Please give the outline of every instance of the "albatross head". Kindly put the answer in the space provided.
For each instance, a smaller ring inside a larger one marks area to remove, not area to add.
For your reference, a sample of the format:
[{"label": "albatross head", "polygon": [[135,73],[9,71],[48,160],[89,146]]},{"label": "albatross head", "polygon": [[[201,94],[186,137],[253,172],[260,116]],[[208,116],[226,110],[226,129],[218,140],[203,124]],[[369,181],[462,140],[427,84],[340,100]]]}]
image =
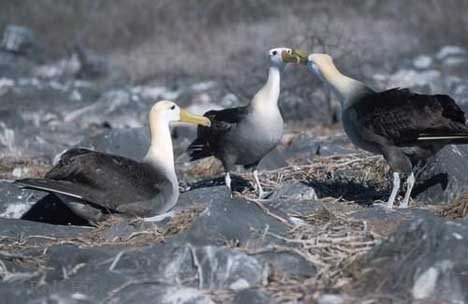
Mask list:
[{"label": "albatross head", "polygon": [[292,56],[296,56],[300,59],[300,63],[305,64],[310,71],[326,85],[327,89],[332,89],[339,96],[342,103],[347,102],[358,94],[366,93],[372,90],[359,81],[343,75],[336,67],[331,56],[327,54],[317,53],[308,54],[304,51],[293,49]]},{"label": "albatross head", "polygon": [[268,52],[270,59],[271,62],[276,65],[281,66],[288,63],[297,63],[299,62],[299,58],[297,56],[293,55],[293,50],[289,48],[286,48],[282,47],[280,48],[274,48],[270,50]]},{"label": "albatross head", "polygon": [[206,126],[210,126],[211,124],[210,120],[206,117],[196,115],[191,113],[186,110],[182,109],[173,102],[171,101],[162,100],[156,103],[152,108],[150,114],[150,122],[161,121],[168,124],[172,122],[178,121],[183,122],[200,125]]},{"label": "albatross head", "polygon": [[303,64],[307,66],[307,68],[313,72],[316,76],[323,80],[323,70],[334,66],[333,61],[331,56],[327,54],[313,53],[309,55],[306,51],[301,50],[297,49],[292,49],[290,56],[296,59],[295,63]]},{"label": "albatross head", "polygon": [[149,123],[151,139],[150,146],[144,160],[146,162],[157,168],[169,176],[176,186],[177,182],[177,179],[174,167],[174,161],[172,141],[169,125],[172,122],[178,121],[201,125],[210,126],[211,124],[208,118],[192,114],[187,111],[182,109],[173,102],[163,100],[154,104],[149,113]]},{"label": "albatross head", "polygon": [[323,70],[327,68],[332,67],[334,66],[332,57],[330,55],[326,54],[317,53],[313,53],[308,56],[306,64],[308,68],[320,77],[323,77]]},{"label": "albatross head", "polygon": [[294,49],[293,48],[291,56],[298,58],[297,64],[298,63],[306,65],[309,70],[321,80],[326,82],[325,79],[324,72],[330,70],[334,67],[333,60],[331,56],[327,54],[315,53],[308,55],[308,53],[302,50]]}]

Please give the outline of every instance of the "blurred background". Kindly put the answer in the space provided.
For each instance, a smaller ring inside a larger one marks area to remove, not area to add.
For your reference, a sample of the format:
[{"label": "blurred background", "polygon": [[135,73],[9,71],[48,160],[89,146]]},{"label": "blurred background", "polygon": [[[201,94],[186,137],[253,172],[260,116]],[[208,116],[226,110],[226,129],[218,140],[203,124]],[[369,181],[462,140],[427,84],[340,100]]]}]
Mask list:
[{"label": "blurred background", "polygon": [[[310,52],[329,52],[335,57],[337,66],[346,74],[365,81],[377,89],[399,86],[411,87],[423,92],[450,92],[462,105],[467,99],[468,0],[387,1],[367,0],[358,1],[244,0],[198,0],[194,1],[154,0],[127,1],[119,0],[25,0],[21,1],[0,1],[0,29],[3,33],[3,46],[0,55],[0,149],[2,155],[52,155],[62,149],[82,142],[91,135],[100,134],[102,130],[145,127],[147,109],[156,99],[173,99],[199,113],[212,108],[234,106],[247,103],[266,79],[268,64],[266,53],[270,48],[284,46],[302,48]],[[338,104],[334,96],[328,96],[317,81],[302,66],[289,66],[283,74],[281,105],[289,130],[330,125],[337,121]]]}]

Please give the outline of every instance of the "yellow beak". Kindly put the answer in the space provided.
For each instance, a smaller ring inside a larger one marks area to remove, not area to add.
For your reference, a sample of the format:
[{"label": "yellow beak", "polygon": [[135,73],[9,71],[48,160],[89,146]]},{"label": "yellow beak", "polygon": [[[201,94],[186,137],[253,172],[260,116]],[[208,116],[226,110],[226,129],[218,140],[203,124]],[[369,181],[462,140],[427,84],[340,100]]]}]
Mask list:
[{"label": "yellow beak", "polygon": [[282,51],[281,56],[283,62],[287,63],[306,64],[308,59],[307,53],[305,51],[293,49],[291,52],[286,51]]},{"label": "yellow beak", "polygon": [[299,63],[300,59],[292,52],[284,51],[282,51],[281,56],[282,61],[286,63]]},{"label": "yellow beak", "polygon": [[193,114],[187,111],[188,110],[181,109],[180,112],[180,121],[183,122],[200,125],[207,126],[207,127],[211,126],[211,121],[206,117]]},{"label": "yellow beak", "polygon": [[308,54],[306,51],[295,49],[293,49],[291,55],[298,59],[297,60],[296,63],[305,64],[307,64],[308,60]]}]

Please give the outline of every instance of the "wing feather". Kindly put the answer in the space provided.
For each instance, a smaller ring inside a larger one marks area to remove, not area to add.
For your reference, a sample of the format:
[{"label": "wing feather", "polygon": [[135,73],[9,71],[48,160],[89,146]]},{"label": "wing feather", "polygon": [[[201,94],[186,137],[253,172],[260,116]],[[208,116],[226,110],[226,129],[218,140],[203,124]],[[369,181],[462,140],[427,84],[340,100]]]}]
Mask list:
[{"label": "wing feather", "polygon": [[209,127],[199,126],[198,129],[197,137],[188,148],[190,154],[191,160],[199,159],[213,155],[222,147],[222,140],[225,135],[248,115],[248,107],[235,107],[237,108],[232,108],[220,110],[212,110],[205,113],[204,115],[210,119],[213,124]]},{"label": "wing feather", "polygon": [[115,210],[118,206],[132,202],[150,199],[162,191],[162,188],[171,183],[165,177],[153,169],[150,165],[122,157],[83,149],[73,149],[63,155],[58,164],[47,173],[44,179],[26,179],[15,181],[20,184],[35,189],[62,194],[81,199],[106,209]]},{"label": "wing feather", "polygon": [[364,127],[379,135],[386,137],[392,141],[397,145],[405,145],[414,143],[424,137],[439,137],[468,136],[468,128],[465,122],[465,118],[464,113],[451,97],[444,95],[425,95],[413,93],[407,89],[399,89],[397,88],[386,91],[369,95],[363,98],[355,108],[360,121]]}]

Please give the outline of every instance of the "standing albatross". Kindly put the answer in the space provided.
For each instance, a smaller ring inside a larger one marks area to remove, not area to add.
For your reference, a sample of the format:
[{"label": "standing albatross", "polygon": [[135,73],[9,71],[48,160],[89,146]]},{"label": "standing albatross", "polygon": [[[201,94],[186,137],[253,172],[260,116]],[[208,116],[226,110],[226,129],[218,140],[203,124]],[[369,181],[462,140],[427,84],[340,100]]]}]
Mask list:
[{"label": "standing albatross", "polygon": [[59,195],[71,210],[80,216],[91,221],[97,221],[101,211],[108,211],[143,217],[151,216],[168,211],[176,204],[179,194],[177,177],[175,172],[172,140],[169,126],[170,122],[178,121],[209,126],[210,122],[208,118],[194,115],[180,108],[174,103],[170,101],[160,101],[153,106],[149,114],[149,122],[151,137],[151,143],[147,153],[142,162],[137,161],[123,157],[79,148],[71,149],[62,155],[58,164],[49,171],[43,179],[22,179],[15,182],[27,188],[45,191]]},{"label": "standing albatross", "polygon": [[335,66],[331,57],[326,54],[312,54],[307,57],[304,52],[295,50],[294,54],[300,57],[302,62],[320,79],[328,85],[339,96],[342,103],[342,121],[345,132],[355,145],[370,152],[383,155],[393,171],[393,188],[386,206],[392,208],[400,187],[400,173],[407,174],[407,189],[399,208],[407,208],[415,180],[413,166],[419,161],[424,161],[435,154],[446,145],[453,144],[468,144],[468,129],[463,111],[459,107],[452,98],[446,95],[426,95],[414,93],[407,89],[395,88],[380,92],[376,92],[361,82],[341,74]]},{"label": "standing albatross", "polygon": [[198,136],[188,148],[191,160],[195,160],[207,157],[214,156],[221,161],[225,171],[225,183],[231,193],[231,183],[230,172],[238,165],[242,165],[246,168],[254,168],[253,174],[260,197],[264,197],[264,193],[258,178],[257,165],[264,156],[276,147],[283,134],[283,120],[278,105],[278,101],[280,93],[280,73],[288,62],[296,62],[300,59],[292,55],[292,50],[285,48],[274,48],[268,52],[271,63],[269,68],[267,82],[255,95],[248,105],[240,107],[209,111],[203,114],[211,120],[212,126],[208,128],[201,125],[198,129]]}]

